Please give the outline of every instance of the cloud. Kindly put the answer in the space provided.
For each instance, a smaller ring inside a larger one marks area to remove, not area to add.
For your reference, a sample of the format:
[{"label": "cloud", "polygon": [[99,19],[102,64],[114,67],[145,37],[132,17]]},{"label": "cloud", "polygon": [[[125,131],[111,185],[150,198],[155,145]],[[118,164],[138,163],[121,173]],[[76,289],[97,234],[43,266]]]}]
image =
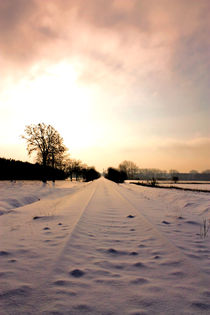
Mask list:
[{"label": "cloud", "polygon": [[202,154],[210,154],[210,138],[194,138],[196,139],[191,139],[187,141],[181,141],[173,140],[169,140],[156,147],[160,150],[167,150],[168,152],[175,153],[177,152],[186,154],[191,153]]},{"label": "cloud", "polygon": [[5,58],[16,62],[20,62],[24,61],[30,57],[31,59],[31,52],[35,50],[36,42],[36,38],[34,38],[35,32],[31,32],[32,28],[32,18],[37,8],[34,1],[20,0],[14,1],[10,0],[0,1],[0,39],[1,51]]},{"label": "cloud", "polygon": [[96,63],[97,70],[107,68],[109,73],[122,73],[132,79],[132,84],[142,80],[149,76],[164,80],[164,77],[173,78],[182,76],[184,82],[189,81],[195,77],[198,79],[209,62],[209,55],[208,51],[209,39],[208,33],[210,26],[208,15],[210,7],[209,1],[203,0],[199,1],[193,0],[189,1],[149,0],[131,0],[127,1],[121,0],[90,0],[85,2],[81,0],[53,0],[49,1],[33,0],[5,0],[0,2],[0,42],[1,50],[4,60],[19,68],[28,67],[43,60],[53,62],[59,59],[71,58],[75,55],[86,63],[89,59],[91,64]]}]

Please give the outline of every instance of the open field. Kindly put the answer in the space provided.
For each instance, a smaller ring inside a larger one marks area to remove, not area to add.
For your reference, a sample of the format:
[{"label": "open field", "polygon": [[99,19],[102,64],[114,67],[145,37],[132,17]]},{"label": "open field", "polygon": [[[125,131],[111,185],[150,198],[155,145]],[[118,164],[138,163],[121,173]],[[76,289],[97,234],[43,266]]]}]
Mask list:
[{"label": "open field", "polygon": [[185,188],[201,190],[209,190],[210,192],[210,183],[198,183],[192,182],[194,183],[178,183],[174,184],[174,183],[169,184],[165,183],[166,184],[162,183],[160,184],[166,186],[171,186],[171,185],[176,187]]},{"label": "open field", "polygon": [[0,182],[0,236],[1,240],[0,251],[0,314],[201,314],[210,314],[210,246],[208,230],[205,234],[204,222],[209,223],[210,215],[210,199],[209,194],[194,192],[167,190],[137,186],[127,183],[118,185],[102,178],[90,183],[56,182],[54,186],[50,184],[44,185],[38,182]]},{"label": "open field", "polygon": [[[159,180],[157,181],[157,185],[158,185],[166,187],[172,187],[170,186],[176,187],[192,189],[199,190],[209,190],[210,192],[210,182],[202,181],[197,181],[199,182],[194,181],[190,182],[191,181],[182,181],[175,183],[172,181],[164,181]],[[147,184],[149,182],[145,180],[126,180],[126,183],[131,183],[133,182],[138,183],[138,182]]]}]

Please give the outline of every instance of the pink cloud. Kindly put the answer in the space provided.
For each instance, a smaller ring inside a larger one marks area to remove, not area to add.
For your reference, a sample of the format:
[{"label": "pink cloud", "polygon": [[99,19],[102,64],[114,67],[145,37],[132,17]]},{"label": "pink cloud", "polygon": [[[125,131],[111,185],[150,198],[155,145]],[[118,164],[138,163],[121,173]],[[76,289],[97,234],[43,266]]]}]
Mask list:
[{"label": "pink cloud", "polygon": [[69,58],[76,55],[82,58],[89,58],[98,64],[99,62],[114,72],[120,69],[125,72],[133,73],[137,77],[142,73],[149,72],[153,69],[160,71],[183,72],[194,64],[199,67],[202,62],[198,56],[202,56],[203,62],[207,64],[208,55],[206,47],[209,41],[208,31],[210,27],[210,23],[207,15],[210,8],[210,3],[205,0],[198,1],[194,0],[190,1],[148,0],[139,1],[135,0],[90,0],[85,2],[81,0],[53,0],[49,1],[33,0],[29,1],[25,0],[5,0],[0,2],[0,46],[5,62],[11,62],[18,67],[29,66],[42,60],[48,60],[53,62],[58,59]]}]

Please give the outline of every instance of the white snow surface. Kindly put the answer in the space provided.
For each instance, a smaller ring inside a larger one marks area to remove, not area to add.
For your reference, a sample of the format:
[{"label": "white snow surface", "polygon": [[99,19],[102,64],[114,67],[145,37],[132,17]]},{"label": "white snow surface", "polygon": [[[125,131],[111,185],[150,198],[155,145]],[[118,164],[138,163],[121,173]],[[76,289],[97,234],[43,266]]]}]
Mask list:
[{"label": "white snow surface", "polygon": [[54,186],[50,184],[44,185],[37,182],[0,182],[0,198],[2,215],[0,217],[0,314],[129,314],[210,314],[210,230],[205,239],[201,237],[204,219],[208,224],[210,217],[210,194],[196,192],[168,190],[138,186],[127,183],[119,185],[105,179],[101,178],[91,183],[56,182]]},{"label": "white snow surface", "polygon": [[159,183],[162,185],[171,187],[169,186],[171,186],[183,188],[186,188],[198,190],[209,190],[210,192],[210,185],[209,183],[195,184],[188,184],[178,183],[174,184],[174,183],[169,184]]},{"label": "white snow surface", "polygon": [[0,181],[0,215],[1,215],[10,211],[13,209],[35,202],[41,199],[50,197],[51,199],[60,197],[70,193],[80,188],[86,184],[74,181],[75,182],[66,181],[56,181],[56,184],[52,182],[43,183],[40,181]]},{"label": "white snow surface", "polygon": [[[186,182],[186,183],[183,182],[179,183],[175,183],[171,181],[157,181],[157,184],[161,186],[168,187],[172,186],[174,187],[187,188],[197,190],[209,190],[210,192],[210,183],[208,182],[199,182],[199,180],[196,184],[194,180],[193,183]],[[135,180],[126,180],[126,183],[130,183],[134,182],[136,183],[140,182],[147,183],[147,181]]]}]

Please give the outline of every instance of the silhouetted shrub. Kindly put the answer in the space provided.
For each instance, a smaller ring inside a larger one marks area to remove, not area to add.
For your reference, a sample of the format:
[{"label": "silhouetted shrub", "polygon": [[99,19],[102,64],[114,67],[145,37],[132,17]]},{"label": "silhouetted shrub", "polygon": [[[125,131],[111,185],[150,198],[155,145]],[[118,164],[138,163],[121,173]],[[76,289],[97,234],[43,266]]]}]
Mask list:
[{"label": "silhouetted shrub", "polygon": [[117,170],[117,169],[110,167],[109,167],[107,171],[107,174],[104,176],[108,179],[113,181],[117,183],[122,183],[127,179],[127,175],[126,172]]},{"label": "silhouetted shrub", "polygon": [[179,179],[180,178],[176,175],[175,175],[171,177],[173,178],[171,179],[175,182],[173,183],[177,183]]},{"label": "silhouetted shrub", "polygon": [[154,178],[152,178],[151,183],[150,181],[151,186],[156,186],[157,184],[157,180]]},{"label": "silhouetted shrub", "polygon": [[86,168],[88,169],[84,168],[82,171],[82,173],[84,181],[88,182],[91,181],[92,181],[99,178],[101,176],[99,172],[96,171],[94,167],[90,167],[92,168]]}]

